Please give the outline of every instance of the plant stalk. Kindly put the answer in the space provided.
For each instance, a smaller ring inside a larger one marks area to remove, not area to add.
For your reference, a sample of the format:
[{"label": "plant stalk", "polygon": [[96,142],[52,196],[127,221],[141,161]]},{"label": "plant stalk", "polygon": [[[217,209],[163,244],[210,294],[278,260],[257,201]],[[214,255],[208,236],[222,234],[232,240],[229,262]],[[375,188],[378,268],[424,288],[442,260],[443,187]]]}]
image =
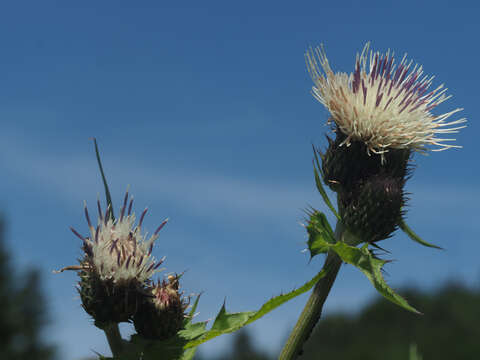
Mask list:
[{"label": "plant stalk", "polygon": [[[323,268],[326,272],[325,276],[318,281],[299,318],[284,346],[279,356],[279,360],[293,360],[298,358],[303,352],[303,345],[308,339],[321,316],[322,309],[336,278],[342,263],[341,258],[333,252],[328,252]],[[346,234],[345,226],[338,220],[335,231],[335,239],[338,241],[343,241]]]},{"label": "plant stalk", "polygon": [[123,346],[123,340],[120,333],[118,323],[109,323],[102,327],[102,329],[105,333],[108,342],[113,356],[116,360],[120,356]]}]

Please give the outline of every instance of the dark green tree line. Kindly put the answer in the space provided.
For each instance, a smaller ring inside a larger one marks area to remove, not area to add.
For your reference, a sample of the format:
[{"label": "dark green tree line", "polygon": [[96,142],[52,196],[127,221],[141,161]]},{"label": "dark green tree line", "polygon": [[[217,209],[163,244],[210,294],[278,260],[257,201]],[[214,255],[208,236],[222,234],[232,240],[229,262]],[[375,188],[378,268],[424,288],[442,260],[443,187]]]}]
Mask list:
[{"label": "dark green tree line", "polygon": [[55,348],[44,344],[41,339],[41,330],[47,322],[44,299],[41,292],[39,275],[36,270],[29,270],[24,273],[15,272],[8,253],[5,247],[5,222],[0,217],[0,359],[11,360],[55,360]]},{"label": "dark green tree line", "polygon": [[[376,300],[355,315],[343,313],[339,313],[325,316],[318,324],[304,350],[301,360],[322,360],[326,359],[347,360],[408,360],[410,346],[415,344],[423,359],[448,360],[468,360],[480,358],[480,291],[468,288],[458,283],[450,283],[433,292],[426,292],[413,289],[400,291],[416,308],[422,311],[424,315],[416,315],[402,310],[382,298]],[[208,360],[275,360],[253,346],[248,331],[242,331],[233,338],[231,349],[224,354],[220,354]],[[199,356],[195,360],[207,360],[205,357]]]}]

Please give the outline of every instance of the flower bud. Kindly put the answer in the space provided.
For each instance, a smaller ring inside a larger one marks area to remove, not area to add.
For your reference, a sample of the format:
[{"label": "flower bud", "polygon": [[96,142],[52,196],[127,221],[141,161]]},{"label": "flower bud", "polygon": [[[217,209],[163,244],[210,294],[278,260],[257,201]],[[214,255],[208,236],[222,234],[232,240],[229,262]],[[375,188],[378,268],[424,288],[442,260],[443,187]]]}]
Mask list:
[{"label": "flower bud", "polygon": [[402,215],[402,208],[405,203],[403,188],[404,182],[403,178],[395,178],[383,173],[363,180],[355,187],[351,190],[339,193],[338,199],[339,207],[343,222],[350,231],[366,242],[374,242],[388,238],[396,229],[399,221]]},{"label": "flower bud", "polygon": [[144,298],[144,300],[133,318],[135,328],[138,334],[148,339],[165,340],[175,335],[182,328],[185,317],[185,311],[189,303],[188,299],[183,298],[179,290],[179,275],[169,275],[167,281],[164,280],[151,287],[149,296]]}]

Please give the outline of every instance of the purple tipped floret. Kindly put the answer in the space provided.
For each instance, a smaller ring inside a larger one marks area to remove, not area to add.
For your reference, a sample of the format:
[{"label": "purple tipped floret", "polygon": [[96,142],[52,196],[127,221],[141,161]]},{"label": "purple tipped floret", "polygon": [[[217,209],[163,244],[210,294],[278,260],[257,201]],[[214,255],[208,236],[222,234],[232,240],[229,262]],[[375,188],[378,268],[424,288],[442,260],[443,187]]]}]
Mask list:
[{"label": "purple tipped floret", "polygon": [[388,58],[385,56],[384,58],[383,56],[380,62],[381,66],[380,64],[380,76],[382,77],[384,76],[385,66],[386,68],[386,63]]},{"label": "purple tipped floret", "polygon": [[[116,249],[117,247],[116,245],[119,239],[112,241],[112,244],[110,250],[110,254],[112,254],[114,249]],[[118,253],[118,248],[117,250]]]},{"label": "purple tipped floret", "polygon": [[363,104],[364,102],[364,106],[366,104],[367,90],[366,86],[365,85],[363,78],[362,81],[362,88],[364,99]]},{"label": "purple tipped floret", "polygon": [[399,65],[395,71],[395,73],[393,79],[393,83],[395,83],[396,84],[401,72],[402,72],[402,71],[404,67],[404,65],[403,64],[399,64]]},{"label": "purple tipped floret", "polygon": [[149,247],[148,256],[150,256],[153,250],[153,248],[154,242],[152,241]]},{"label": "purple tipped floret", "polygon": [[146,272],[148,272],[152,270],[155,265],[154,261],[147,269]]},{"label": "purple tipped floret", "polygon": [[370,74],[371,82],[373,86],[373,82],[376,77],[376,73],[378,62],[378,52],[375,56],[374,63],[372,70]]},{"label": "purple tipped floret", "polygon": [[138,269],[141,265],[143,261],[144,257],[143,256],[139,259],[141,260],[137,263],[136,267],[137,266]]},{"label": "purple tipped floret", "polygon": [[383,93],[382,93],[378,96],[377,97],[375,106],[378,107],[379,103],[380,103],[383,96]]},{"label": "purple tipped floret", "polygon": [[415,110],[423,104],[426,102],[422,100],[423,101],[418,101],[418,103],[413,107],[408,111],[411,112]]},{"label": "purple tipped floret", "polygon": [[391,96],[390,98],[387,102],[384,108],[385,111],[386,109],[393,99]]},{"label": "purple tipped floret", "polygon": [[407,74],[410,67],[411,66],[407,66],[403,68],[405,69],[404,70],[398,82],[400,85],[403,82]]},{"label": "purple tipped floret", "polygon": [[103,216],[101,208],[100,200],[98,198],[97,201],[97,205],[99,216],[100,221],[103,221]]},{"label": "purple tipped floret", "polygon": [[129,204],[128,211],[127,215],[130,216],[131,214],[133,202],[133,197],[132,197]]},{"label": "purple tipped floret", "polygon": [[124,216],[127,204],[128,198],[128,190],[125,195],[123,205],[121,210],[120,221],[124,220],[123,219],[123,215]]},{"label": "purple tipped floret", "polygon": [[85,214],[85,218],[86,216],[87,223],[90,229],[91,227],[92,229],[92,226],[89,215],[88,210],[86,204],[84,208]]},{"label": "purple tipped floret", "polygon": [[166,220],[164,220],[156,230],[154,233],[154,235],[157,235],[160,231],[166,224],[168,222],[167,218]]},{"label": "purple tipped floret", "polygon": [[125,267],[128,269],[130,262],[132,258],[132,255],[130,255],[127,260],[126,263]]},{"label": "purple tipped floret", "polygon": [[389,61],[385,71],[386,75],[386,79],[389,80],[391,75],[391,70],[393,62],[393,56],[392,56]]},{"label": "purple tipped floret", "polygon": [[91,245],[86,242],[84,242],[83,250],[84,250],[87,256],[92,257],[93,257],[93,250]]},{"label": "purple tipped floret", "polygon": [[158,268],[162,263],[162,261],[160,261],[152,268],[156,270],[157,268],[158,270]]},{"label": "purple tipped floret", "polygon": [[139,221],[138,228],[141,228],[144,218],[148,210],[148,208],[145,208],[145,209],[142,213]]},{"label": "purple tipped floret", "polygon": [[99,226],[97,225],[95,233],[95,237],[94,240],[97,244],[98,242]]},{"label": "purple tipped floret", "polygon": [[360,64],[358,59],[356,62],[356,66],[353,78],[353,83],[352,85],[353,91],[355,94],[358,90],[360,85]]},{"label": "purple tipped floret", "polygon": [[83,236],[78,233],[73,227],[70,227],[71,231],[78,237],[83,241],[85,242],[86,240]]}]

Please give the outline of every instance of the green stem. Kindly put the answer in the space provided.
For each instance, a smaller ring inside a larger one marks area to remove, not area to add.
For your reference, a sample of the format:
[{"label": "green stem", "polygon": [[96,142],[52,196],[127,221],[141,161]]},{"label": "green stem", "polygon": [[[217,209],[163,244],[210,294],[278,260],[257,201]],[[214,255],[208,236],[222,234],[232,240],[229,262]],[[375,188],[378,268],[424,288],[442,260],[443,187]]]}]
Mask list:
[{"label": "green stem", "polygon": [[[304,344],[308,339],[314,328],[320,318],[323,306],[327,298],[336,278],[342,263],[341,258],[333,252],[329,252],[326,259],[322,270],[326,270],[326,275],[319,280],[305,306],[281,353],[278,360],[291,360],[295,359],[302,354]],[[335,232],[335,237],[337,241],[343,241],[346,234],[345,229],[342,223],[338,220]]]},{"label": "green stem", "polygon": [[119,328],[117,323],[110,323],[102,327],[102,329],[105,333],[108,342],[113,356],[116,360],[118,356],[119,357],[122,351],[123,345],[123,340],[120,333]]}]

